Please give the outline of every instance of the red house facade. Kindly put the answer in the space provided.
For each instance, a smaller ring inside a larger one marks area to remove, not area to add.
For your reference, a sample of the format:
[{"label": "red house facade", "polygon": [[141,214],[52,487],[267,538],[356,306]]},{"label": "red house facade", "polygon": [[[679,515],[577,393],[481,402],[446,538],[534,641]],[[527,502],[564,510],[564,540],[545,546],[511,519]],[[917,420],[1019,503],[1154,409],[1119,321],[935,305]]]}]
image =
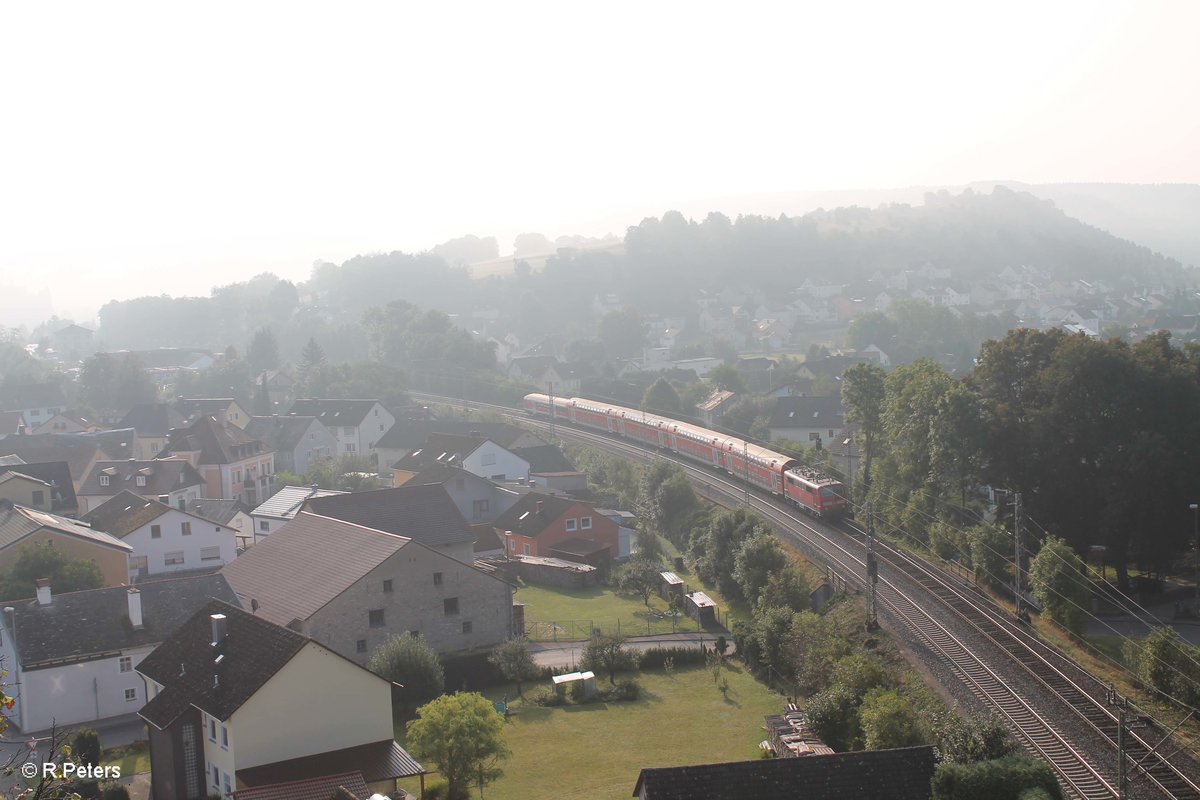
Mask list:
[{"label": "red house facade", "polygon": [[504,544],[507,555],[550,556],[566,551],[590,550],[594,552],[597,548],[587,546],[590,542],[607,547],[610,559],[618,554],[619,546],[618,525],[600,513],[589,503],[533,492],[524,496],[493,523],[497,536]]}]

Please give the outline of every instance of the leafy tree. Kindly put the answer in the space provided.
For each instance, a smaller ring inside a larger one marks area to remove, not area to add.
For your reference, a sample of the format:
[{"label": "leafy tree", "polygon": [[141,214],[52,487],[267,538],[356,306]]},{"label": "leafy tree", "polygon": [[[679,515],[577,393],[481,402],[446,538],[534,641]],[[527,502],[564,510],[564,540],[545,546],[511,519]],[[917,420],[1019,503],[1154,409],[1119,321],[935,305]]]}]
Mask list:
[{"label": "leafy tree", "polygon": [[661,414],[674,415],[679,415],[682,410],[679,395],[676,390],[666,378],[661,377],[648,387],[643,397],[642,406],[648,411]]},{"label": "leafy tree", "polygon": [[768,667],[776,673],[790,680],[795,673],[790,653],[796,642],[794,631],[796,615],[788,608],[776,606],[756,608],[753,618],[752,637],[753,643],[752,650],[760,659],[759,667]]},{"label": "leafy tree", "polygon": [[279,368],[281,362],[276,337],[270,328],[262,328],[256,332],[247,350],[247,361],[252,375],[258,375],[266,371]]},{"label": "leafy tree", "polygon": [[830,683],[846,687],[850,692],[861,699],[873,690],[890,688],[893,681],[888,669],[877,659],[862,653],[854,653],[842,657],[836,662],[832,671]]},{"label": "leafy tree", "polygon": [[835,684],[808,699],[806,709],[812,729],[828,746],[839,752],[861,749],[862,733],[859,712],[860,698],[845,686]]},{"label": "leafy tree", "polygon": [[93,560],[71,560],[50,542],[46,541],[22,546],[15,561],[0,583],[4,601],[32,597],[36,592],[36,580],[48,577],[52,591],[63,593],[98,588],[104,585],[103,576],[97,563]]},{"label": "leafy tree", "polygon": [[794,666],[797,681],[802,691],[811,692],[826,686],[836,663],[852,649],[850,643],[838,630],[832,619],[804,610],[794,616],[792,626],[791,649],[789,655]]},{"label": "leafy tree", "polygon": [[315,338],[310,337],[302,350],[298,368],[300,379],[304,380],[308,373],[317,367],[325,363],[326,359],[324,350],[316,340]]},{"label": "leafy tree", "polygon": [[741,586],[733,577],[736,554],[744,541],[754,534],[768,529],[765,520],[753,512],[743,508],[732,510],[714,516],[703,535],[693,540],[691,548],[701,579],[708,583],[715,583],[719,592],[727,598],[740,598],[742,594]]},{"label": "leafy tree", "polygon": [[868,361],[850,366],[842,375],[842,400],[846,410],[846,421],[858,423],[861,431],[861,451],[863,459],[863,485],[870,487],[871,465],[881,428],[885,397],[885,382],[886,374],[882,368]]},{"label": "leafy tree", "polygon": [[933,719],[933,726],[939,747],[947,761],[972,762],[1002,758],[1015,752],[1017,746],[1003,720],[996,715],[961,717],[951,711]]},{"label": "leafy tree", "polygon": [[444,690],[444,670],[436,653],[428,644],[422,635],[401,634],[392,636],[373,652],[366,667],[376,674],[403,687],[395,691],[397,703],[402,709],[412,709],[440,695]]},{"label": "leafy tree", "polygon": [[94,730],[86,727],[82,727],[75,730],[70,739],[70,744],[73,756],[82,764],[99,764],[101,753],[100,739],[98,733]]},{"label": "leafy tree", "polygon": [[135,405],[155,402],[157,389],[153,380],[145,371],[140,360],[132,352],[123,356],[104,353],[98,353],[84,361],[79,380],[81,401],[89,408],[99,411],[115,411],[126,410]]},{"label": "leafy tree", "polygon": [[772,575],[777,574],[787,565],[788,561],[777,538],[764,530],[759,530],[744,541],[738,549],[735,556],[732,577],[738,584],[745,599],[752,604],[757,603],[762,591],[769,581]]},{"label": "leafy tree", "polygon": [[661,575],[662,565],[654,561],[644,558],[637,557],[618,568],[616,575],[617,585],[621,589],[641,596],[649,609],[649,598],[655,595],[662,582]]},{"label": "leafy tree", "polygon": [[500,670],[506,680],[514,682],[517,688],[518,694],[522,695],[522,681],[535,679],[540,674],[540,670],[534,659],[529,647],[528,641],[524,638],[512,638],[496,646],[489,655],[488,660]]},{"label": "leafy tree", "polygon": [[626,671],[636,669],[640,658],[640,654],[625,647],[625,638],[617,636],[602,634],[593,637],[584,648],[580,666],[585,669],[608,673],[611,684],[615,684],[615,674],[619,671]]},{"label": "leafy tree", "polygon": [[1025,792],[1032,789],[1040,789],[1052,800],[1062,800],[1062,794],[1053,769],[1046,762],[1026,757],[1009,757],[1000,759],[970,763],[945,762],[937,767],[932,784],[932,800],[1007,800],[1011,798],[1026,797]]},{"label": "leafy tree", "polygon": [[860,724],[863,732],[865,748],[869,750],[890,749],[924,744],[928,738],[919,716],[909,703],[894,690],[874,689],[866,695],[859,711]]},{"label": "leafy tree", "polygon": [[992,525],[981,524],[968,529],[966,533],[970,548],[970,554],[976,580],[998,591],[1003,591],[1008,588],[1010,580],[1009,571],[1010,563],[1008,554],[1013,548],[1013,541],[1008,533]]},{"label": "leafy tree", "polygon": [[602,317],[599,326],[599,338],[604,344],[607,356],[611,359],[639,356],[646,342],[646,330],[641,316],[635,309],[627,309],[609,312]]},{"label": "leafy tree", "polygon": [[635,544],[635,558],[658,565],[665,561],[666,555],[661,541],[657,533],[651,528],[642,523],[637,530]]},{"label": "leafy tree", "polygon": [[1090,606],[1091,592],[1086,575],[1086,569],[1081,559],[1062,539],[1050,535],[1029,565],[1030,588],[1055,621],[1077,634],[1082,632]]},{"label": "leafy tree", "polygon": [[496,780],[502,773],[498,763],[509,754],[503,742],[503,719],[495,710],[491,702],[480,694],[463,692],[440,697],[417,709],[418,719],[408,722],[406,745],[418,758],[430,760],[446,780],[448,800],[467,800],[471,786]]},{"label": "leafy tree", "polygon": [[760,594],[758,602],[760,607],[779,607],[786,608],[794,612],[809,610],[811,589],[802,571],[796,566],[789,564],[779,571],[772,573]]},{"label": "leafy tree", "polygon": [[738,371],[731,364],[723,363],[708,372],[706,379],[708,384],[712,389],[729,391],[744,395],[746,391],[745,383]]},{"label": "leafy tree", "polygon": [[1145,684],[1163,695],[1193,706],[1200,701],[1200,649],[1184,640],[1176,630],[1168,625],[1155,628],[1141,640],[1128,640],[1125,646],[1125,658],[1139,679]]}]

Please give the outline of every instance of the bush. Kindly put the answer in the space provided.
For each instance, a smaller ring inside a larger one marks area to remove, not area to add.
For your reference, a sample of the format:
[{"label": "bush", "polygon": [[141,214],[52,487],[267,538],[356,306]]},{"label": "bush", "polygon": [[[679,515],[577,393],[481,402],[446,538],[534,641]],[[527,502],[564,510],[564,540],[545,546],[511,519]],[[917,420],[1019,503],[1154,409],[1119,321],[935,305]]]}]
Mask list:
[{"label": "bush", "polygon": [[630,701],[638,699],[640,692],[640,686],[634,679],[622,679],[613,686],[608,688],[601,693],[602,699],[606,701]]},{"label": "bush", "polygon": [[1062,800],[1062,794],[1052,768],[1044,762],[1029,758],[1006,758],[968,764],[944,763],[937,768],[932,783],[932,800],[999,800],[1003,798],[1024,797],[1030,790],[1041,789],[1050,800]]},{"label": "bush", "polygon": [[545,707],[554,707],[563,705],[565,701],[560,697],[555,690],[544,687],[530,695],[529,701],[538,706]]},{"label": "bush", "polygon": [[688,665],[701,665],[705,663],[706,651],[696,647],[685,647],[681,646],[665,647],[658,646],[642,651],[640,663],[642,670],[664,668],[668,658],[672,661],[675,668]]},{"label": "bush", "polygon": [[71,737],[70,742],[73,758],[77,763],[95,765],[100,764],[101,752],[101,745],[98,733],[93,729],[82,727],[75,730]]},{"label": "bush", "polygon": [[368,669],[378,675],[404,688],[392,690],[400,708],[413,709],[441,695],[445,687],[444,669],[436,653],[426,642],[423,636],[413,636],[405,634],[390,637],[373,653],[367,665]]},{"label": "bush", "polygon": [[130,800],[130,796],[128,791],[125,786],[118,784],[110,784],[102,791],[101,800]]},{"label": "bush", "polygon": [[444,781],[437,781],[426,785],[423,795],[423,800],[444,800],[448,795],[448,784]]}]

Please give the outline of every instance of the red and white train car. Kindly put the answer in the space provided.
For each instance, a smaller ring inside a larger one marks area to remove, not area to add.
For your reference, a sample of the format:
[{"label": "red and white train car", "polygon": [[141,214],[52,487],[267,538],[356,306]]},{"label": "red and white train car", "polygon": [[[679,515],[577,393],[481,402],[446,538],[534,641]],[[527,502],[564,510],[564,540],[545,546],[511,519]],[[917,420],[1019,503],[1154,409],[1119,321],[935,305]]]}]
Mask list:
[{"label": "red and white train car", "polygon": [[531,394],[524,397],[523,408],[532,415],[550,418],[552,406],[554,419],[573,423],[582,427],[614,434],[670,451],[694,461],[723,470],[736,477],[741,477],[763,490],[784,498],[798,507],[821,517],[836,517],[844,514],[850,505],[843,483],[818,471],[801,465],[793,458],[739,438],[715,432],[695,425],[633,409],[577,398],[551,398],[544,394]]}]

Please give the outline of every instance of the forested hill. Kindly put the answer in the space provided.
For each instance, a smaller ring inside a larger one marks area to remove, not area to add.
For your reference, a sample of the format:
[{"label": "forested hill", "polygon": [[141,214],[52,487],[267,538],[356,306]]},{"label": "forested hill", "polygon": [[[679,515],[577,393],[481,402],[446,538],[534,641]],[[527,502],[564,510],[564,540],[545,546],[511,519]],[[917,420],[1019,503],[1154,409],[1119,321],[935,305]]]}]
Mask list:
[{"label": "forested hill", "polygon": [[526,321],[526,335],[569,334],[576,328],[590,336],[596,321],[588,319],[594,298],[612,293],[644,314],[692,312],[700,291],[789,292],[805,284],[845,286],[863,296],[881,287],[870,279],[925,265],[949,268],[952,280],[965,283],[998,274],[1006,267],[1032,266],[1058,280],[1106,280],[1113,288],[1190,286],[1192,282],[1180,263],[1073,219],[1047,201],[1001,187],[987,193],[930,193],[924,204],[821,210],[798,217],[728,217],[714,212],[698,222],[672,211],[627,230],[624,252],[561,250],[536,274],[517,261],[511,273],[473,281],[465,268],[451,266],[435,252],[412,255],[398,252],[357,256],[340,265],[319,263],[309,281],[295,285],[267,274],[216,289],[206,298],[149,297],[107,303],[100,311],[100,339],[110,349],[192,345],[219,349],[230,343],[244,345],[256,329],[270,325],[286,348],[297,348],[316,332],[331,359],[365,357],[367,340],[361,325],[363,311],[398,299],[469,318],[482,311]]},{"label": "forested hill", "polygon": [[999,186],[987,195],[969,190],[956,196],[945,192],[927,194],[923,206],[897,204],[871,209],[854,207],[815,211],[798,218],[741,218],[735,223],[718,214],[697,223],[672,212],[629,229],[626,238],[627,258],[639,274],[658,273],[708,288],[750,282],[757,287],[793,288],[805,280],[851,284],[871,277],[927,264],[951,269],[955,279],[967,281],[996,274],[1008,266],[1030,265],[1060,280],[1104,280],[1119,285],[1174,284],[1181,279],[1183,265],[1136,244],[1122,240],[1070,217],[1049,202]]}]

